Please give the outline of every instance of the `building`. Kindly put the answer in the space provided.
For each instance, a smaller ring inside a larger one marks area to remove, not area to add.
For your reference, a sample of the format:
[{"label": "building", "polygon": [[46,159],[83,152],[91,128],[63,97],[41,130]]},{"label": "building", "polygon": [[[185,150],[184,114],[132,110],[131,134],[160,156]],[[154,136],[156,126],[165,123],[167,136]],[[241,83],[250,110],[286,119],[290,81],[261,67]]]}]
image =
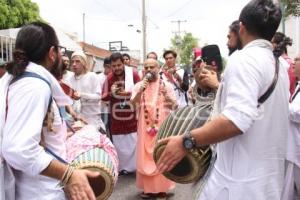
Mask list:
[{"label": "building", "polygon": [[283,32],[289,37],[293,40],[293,45],[288,47],[288,54],[290,58],[293,58],[299,54],[300,54],[300,17],[290,17],[286,19],[285,24],[283,27],[281,23],[281,25],[279,29],[280,32]]},{"label": "building", "polygon": [[[112,53],[111,51],[97,47],[93,45],[88,44],[84,42],[77,42],[76,37],[72,37],[72,35],[61,30],[55,27],[54,27],[61,46],[65,47],[67,50],[66,54],[70,57],[74,51],[82,50],[86,54],[88,59],[88,63],[90,70],[95,72],[99,72],[99,73],[103,71],[103,62],[105,58],[110,56]],[[21,28],[14,28],[8,29],[0,30],[0,59],[6,61],[10,61],[13,57],[12,53],[14,49],[15,45],[15,40],[20,29]],[[131,65],[137,68],[140,64],[139,60],[134,58],[138,54],[135,51],[133,57],[131,60]],[[131,51],[125,52],[131,55]],[[120,53],[125,53],[124,51]]]},{"label": "building", "polygon": [[[6,29],[0,30],[0,58],[6,61],[12,60],[12,53],[14,49],[15,45],[15,40],[20,29],[21,28],[14,28],[10,29]],[[61,46],[62,46],[66,47],[68,54],[69,54],[74,51],[81,50],[81,47],[65,33],[61,30],[57,28],[54,27],[55,30]]]},{"label": "building", "polygon": [[[78,42],[82,49],[88,57],[88,61],[90,66],[91,71],[97,72],[102,72],[103,70],[103,60],[107,57],[109,57],[112,53],[111,51],[101,48],[95,46],[84,42]],[[138,67],[140,64],[139,60],[132,58],[131,61],[131,66],[136,67]],[[124,52],[119,52],[122,53],[126,53]],[[130,52],[127,53],[130,55]]]}]

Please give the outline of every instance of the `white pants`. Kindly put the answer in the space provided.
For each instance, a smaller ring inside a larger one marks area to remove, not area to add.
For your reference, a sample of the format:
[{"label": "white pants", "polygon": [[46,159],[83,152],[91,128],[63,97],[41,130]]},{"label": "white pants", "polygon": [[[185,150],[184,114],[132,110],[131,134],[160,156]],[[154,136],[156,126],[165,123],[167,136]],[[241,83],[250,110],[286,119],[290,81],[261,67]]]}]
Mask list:
[{"label": "white pants", "polygon": [[296,165],[293,163],[288,161],[286,173],[285,180],[284,188],[281,200],[300,200],[300,168]]},{"label": "white pants", "polygon": [[118,155],[119,161],[119,171],[124,170],[129,171],[127,172],[132,172],[136,171],[136,152],[137,136],[137,132],[133,132],[135,133],[132,133],[124,135],[112,135],[113,141],[113,143],[116,149]]}]

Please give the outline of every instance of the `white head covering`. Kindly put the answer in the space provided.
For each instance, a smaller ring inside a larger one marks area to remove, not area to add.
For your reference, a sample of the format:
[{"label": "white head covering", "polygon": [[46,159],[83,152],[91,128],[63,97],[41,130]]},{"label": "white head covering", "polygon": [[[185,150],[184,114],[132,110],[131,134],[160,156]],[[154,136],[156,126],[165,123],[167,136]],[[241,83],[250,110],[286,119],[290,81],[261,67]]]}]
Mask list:
[{"label": "white head covering", "polygon": [[83,51],[77,51],[73,52],[73,53],[71,57],[72,60],[74,57],[77,57],[81,62],[84,66],[86,69],[87,67],[87,58]]}]

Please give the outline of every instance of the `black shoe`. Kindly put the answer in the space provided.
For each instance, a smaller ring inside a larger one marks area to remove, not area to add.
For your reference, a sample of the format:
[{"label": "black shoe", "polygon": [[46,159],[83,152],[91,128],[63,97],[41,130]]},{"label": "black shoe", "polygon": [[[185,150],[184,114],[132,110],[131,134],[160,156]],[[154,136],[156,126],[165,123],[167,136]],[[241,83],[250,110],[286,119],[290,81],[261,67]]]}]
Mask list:
[{"label": "black shoe", "polygon": [[119,173],[119,176],[127,175],[131,173],[125,170],[121,170]]}]

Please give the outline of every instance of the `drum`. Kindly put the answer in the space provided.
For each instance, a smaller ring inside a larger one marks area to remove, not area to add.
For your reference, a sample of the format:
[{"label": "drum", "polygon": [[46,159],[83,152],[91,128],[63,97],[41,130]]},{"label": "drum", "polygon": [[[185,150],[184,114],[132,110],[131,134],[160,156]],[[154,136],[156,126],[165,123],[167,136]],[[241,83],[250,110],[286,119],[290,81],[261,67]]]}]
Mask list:
[{"label": "drum", "polygon": [[[208,102],[204,103],[200,103],[195,106],[189,106],[181,108],[175,111],[169,115],[167,119],[163,122],[158,132],[158,136],[157,140],[180,134],[182,134],[187,131],[200,127],[206,122],[210,115],[212,108],[212,102]],[[163,173],[165,177],[175,182],[185,184],[194,182],[200,179],[204,176],[206,172],[209,167],[212,154],[212,150],[210,146],[203,148],[197,148],[187,153],[187,154],[171,171]],[[153,155],[156,163],[158,161],[166,145],[164,144],[156,144]]]},{"label": "drum", "polygon": [[116,151],[114,147],[108,138],[104,135],[99,133],[95,126],[87,125],[78,131],[67,140],[67,159],[71,164],[71,165],[78,169],[85,169],[98,172],[101,174],[97,178],[89,179],[89,182],[93,190],[97,200],[105,200],[109,198],[117,181],[118,173],[118,160]]}]

